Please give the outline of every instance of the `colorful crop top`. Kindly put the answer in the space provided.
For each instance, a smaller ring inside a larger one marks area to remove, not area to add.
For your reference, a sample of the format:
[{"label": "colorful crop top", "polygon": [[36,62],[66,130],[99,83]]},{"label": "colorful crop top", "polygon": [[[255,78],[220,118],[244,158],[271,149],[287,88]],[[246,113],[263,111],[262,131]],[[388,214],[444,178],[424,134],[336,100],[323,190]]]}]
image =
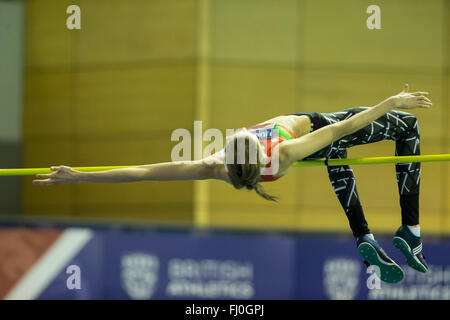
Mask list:
[{"label": "colorful crop top", "polygon": [[[248,131],[256,136],[259,140],[264,145],[266,154],[270,160],[273,149],[277,145],[286,140],[289,140],[297,138],[290,130],[284,126],[279,124],[269,123],[265,123],[260,125],[254,126],[247,128]],[[265,174],[261,176],[260,182],[274,181],[279,178],[272,175]],[[270,168],[271,164],[271,160],[266,164],[266,168]]]}]

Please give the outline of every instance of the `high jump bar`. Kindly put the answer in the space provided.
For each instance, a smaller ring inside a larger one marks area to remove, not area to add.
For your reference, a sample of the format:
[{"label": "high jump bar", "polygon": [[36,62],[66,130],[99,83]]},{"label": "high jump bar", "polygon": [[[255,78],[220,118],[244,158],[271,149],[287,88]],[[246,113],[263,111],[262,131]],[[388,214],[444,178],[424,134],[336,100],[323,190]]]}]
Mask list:
[{"label": "high jump bar", "polygon": [[[295,167],[305,167],[326,166],[359,165],[382,164],[402,163],[421,162],[437,162],[450,161],[450,154],[437,154],[433,155],[400,156],[382,157],[351,158],[347,159],[321,159],[298,161],[291,166]],[[0,176],[27,176],[39,174],[53,173],[49,168],[22,168],[20,169],[0,169]],[[84,167],[71,167],[75,170],[85,172],[102,171],[115,169],[135,167],[139,165],[128,165],[124,166],[106,166]]]},{"label": "high jump bar", "polygon": [[422,162],[437,162],[450,161],[450,154],[436,154],[434,155],[426,155],[404,156],[375,157],[356,158],[340,159],[322,159],[312,160],[298,161],[292,165],[294,167],[301,167],[322,166],[326,165],[329,166],[358,165],[383,164]]}]

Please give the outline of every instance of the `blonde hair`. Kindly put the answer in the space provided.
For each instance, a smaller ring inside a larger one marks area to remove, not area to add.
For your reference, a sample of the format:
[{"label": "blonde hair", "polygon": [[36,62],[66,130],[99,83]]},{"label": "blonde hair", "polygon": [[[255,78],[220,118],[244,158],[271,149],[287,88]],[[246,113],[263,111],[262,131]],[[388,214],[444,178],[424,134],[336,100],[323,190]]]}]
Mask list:
[{"label": "blonde hair", "polygon": [[[277,201],[277,197],[267,194],[259,182],[261,177],[261,170],[265,165],[261,160],[259,155],[263,152],[261,144],[250,137],[250,133],[238,133],[228,140],[225,149],[225,163],[231,182],[236,189],[240,189],[245,188],[249,190],[254,190],[260,196],[267,200],[273,201]],[[240,148],[243,142],[244,149]],[[232,155],[229,154],[231,150]]]}]

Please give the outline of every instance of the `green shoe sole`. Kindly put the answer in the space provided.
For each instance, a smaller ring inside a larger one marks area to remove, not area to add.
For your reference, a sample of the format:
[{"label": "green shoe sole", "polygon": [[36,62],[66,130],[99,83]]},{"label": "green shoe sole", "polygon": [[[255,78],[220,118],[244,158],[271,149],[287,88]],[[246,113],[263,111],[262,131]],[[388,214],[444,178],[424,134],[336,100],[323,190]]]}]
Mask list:
[{"label": "green shoe sole", "polygon": [[396,248],[402,252],[402,253],[406,258],[407,265],[416,270],[420,272],[426,273],[428,270],[411,252],[411,250],[409,246],[405,240],[399,237],[394,237],[393,239],[393,243]]},{"label": "green shoe sole", "polygon": [[381,280],[388,283],[396,283],[400,281],[404,278],[404,272],[401,267],[394,263],[388,263],[382,260],[378,254],[376,250],[371,244],[367,243],[363,243],[358,246],[358,251],[361,256],[371,265],[379,266],[378,267],[380,270],[380,275],[378,275]]}]

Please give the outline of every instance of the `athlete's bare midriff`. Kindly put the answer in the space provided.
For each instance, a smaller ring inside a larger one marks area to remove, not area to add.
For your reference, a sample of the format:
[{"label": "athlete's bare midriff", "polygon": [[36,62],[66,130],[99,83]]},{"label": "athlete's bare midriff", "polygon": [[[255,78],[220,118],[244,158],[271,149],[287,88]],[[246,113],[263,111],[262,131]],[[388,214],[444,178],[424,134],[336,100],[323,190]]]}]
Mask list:
[{"label": "athlete's bare midriff", "polygon": [[311,124],[310,118],[307,116],[301,115],[303,116],[293,115],[289,115],[285,116],[281,116],[275,117],[260,123],[271,123],[278,124],[284,126],[292,132],[295,136],[297,138],[307,134],[310,132]]}]

